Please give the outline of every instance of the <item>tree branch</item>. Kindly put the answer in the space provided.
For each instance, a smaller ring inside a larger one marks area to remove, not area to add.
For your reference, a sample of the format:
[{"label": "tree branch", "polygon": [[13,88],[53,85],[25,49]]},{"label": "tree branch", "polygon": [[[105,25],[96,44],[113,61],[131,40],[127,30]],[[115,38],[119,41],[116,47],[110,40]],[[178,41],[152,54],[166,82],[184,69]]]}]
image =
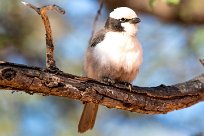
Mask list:
[{"label": "tree branch", "polygon": [[97,23],[98,20],[101,13],[101,11],[103,7],[104,0],[101,0],[100,3],[100,5],[94,20],[93,24],[93,28],[91,37],[93,37],[93,35],[94,35]]},{"label": "tree branch", "polygon": [[43,21],[45,27],[46,35],[46,67],[48,70],[55,71],[59,69],[56,66],[54,58],[54,46],[53,41],[52,32],[49,19],[47,15],[46,14],[48,10],[53,10],[61,14],[65,14],[65,10],[58,6],[54,4],[55,5],[50,5],[44,6],[40,8],[37,7],[29,3],[23,2],[21,2],[25,5],[36,11],[41,17]]},{"label": "tree branch", "polygon": [[[0,89],[9,90],[22,91],[31,94],[38,93],[46,96],[49,95],[64,97],[79,100],[85,102],[91,102],[103,105],[109,108],[114,108],[126,110],[134,112],[150,114],[155,114],[166,113],[171,111],[180,109],[188,107],[203,100],[204,100],[204,74],[201,75],[191,80],[182,83],[169,86],[162,85],[155,87],[142,87],[134,86],[131,91],[121,86],[111,86],[94,80],[89,78],[84,77],[80,77],[60,72],[53,73],[52,71],[48,70],[43,70],[37,67],[33,67],[5,62],[0,62]],[[22,2],[22,3],[31,8],[35,10],[43,19],[46,31],[47,62],[47,68],[51,69],[55,67],[55,63],[53,55],[54,51],[54,47],[52,37],[51,30],[48,18],[45,11],[53,9],[64,14],[64,10],[59,7],[55,5],[47,6],[41,7],[43,8],[38,8],[28,3]],[[98,12],[98,16],[102,8],[103,2],[102,2]],[[95,22],[96,22],[98,17],[96,17]]]},{"label": "tree branch", "polygon": [[84,77],[80,77],[68,74],[62,72],[57,74],[49,73],[49,71],[44,71],[40,68],[36,67],[29,67],[24,65],[20,65],[6,62],[0,62],[0,88],[5,89],[21,91],[31,94],[38,93],[46,96],[49,95],[64,97],[79,100],[85,102],[91,102],[103,105],[109,108],[114,108],[126,110],[133,112],[143,113],[148,114],[155,114],[166,113],[171,111],[180,109],[188,107],[203,100],[204,100],[204,74],[202,74],[189,81],[169,86],[162,85],[155,87],[142,87],[134,86],[131,92],[129,90],[104,84],[89,78]]},{"label": "tree branch", "polygon": [[200,59],[201,64],[204,66],[204,59]]}]

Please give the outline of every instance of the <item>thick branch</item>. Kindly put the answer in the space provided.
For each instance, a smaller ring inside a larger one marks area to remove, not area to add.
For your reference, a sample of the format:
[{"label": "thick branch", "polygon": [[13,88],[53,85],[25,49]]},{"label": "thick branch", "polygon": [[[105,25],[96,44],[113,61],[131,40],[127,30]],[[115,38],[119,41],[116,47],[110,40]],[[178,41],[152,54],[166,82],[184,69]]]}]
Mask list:
[{"label": "thick branch", "polygon": [[50,95],[70,98],[79,100],[85,102],[91,102],[99,104],[106,106],[110,108],[114,108],[126,110],[134,112],[144,113],[149,114],[153,114],[166,113],[171,111],[180,109],[188,107],[203,100],[204,100],[204,74],[203,74],[189,81],[169,86],[162,85],[155,87],[140,87],[134,86],[131,92],[128,90],[107,85],[85,77],[81,77],[75,76],[70,74],[62,73],[55,74],[43,71],[41,68],[33,67],[4,62],[0,62],[0,88],[12,90],[23,91],[30,94],[39,93],[43,95]]}]

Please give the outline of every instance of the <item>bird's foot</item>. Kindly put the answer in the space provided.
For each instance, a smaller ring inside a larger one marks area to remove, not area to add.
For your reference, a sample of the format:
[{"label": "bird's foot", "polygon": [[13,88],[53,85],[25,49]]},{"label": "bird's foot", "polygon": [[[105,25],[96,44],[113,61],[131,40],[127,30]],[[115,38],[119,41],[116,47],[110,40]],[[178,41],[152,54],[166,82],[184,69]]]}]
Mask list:
[{"label": "bird's foot", "polygon": [[133,87],[131,83],[123,81],[118,81],[117,83],[117,87],[119,87],[127,89],[131,92]]},{"label": "bird's foot", "polygon": [[127,89],[131,92],[133,87],[131,83],[123,81],[119,81],[115,80],[105,77],[104,77],[102,81],[103,83],[114,86],[120,88]]},{"label": "bird's foot", "polygon": [[115,80],[113,80],[107,77],[104,77],[102,81],[104,83],[110,85],[114,85],[115,84]]}]

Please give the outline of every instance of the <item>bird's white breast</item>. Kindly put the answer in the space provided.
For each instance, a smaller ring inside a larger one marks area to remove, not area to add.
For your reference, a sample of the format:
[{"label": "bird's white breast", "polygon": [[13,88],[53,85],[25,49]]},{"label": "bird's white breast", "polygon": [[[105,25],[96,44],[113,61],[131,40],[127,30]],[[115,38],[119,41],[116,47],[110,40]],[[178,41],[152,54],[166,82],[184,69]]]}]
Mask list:
[{"label": "bird's white breast", "polygon": [[124,34],[126,33],[118,32],[107,32],[103,41],[96,46],[94,50],[94,57],[96,57],[96,59],[102,63],[99,64],[104,65],[110,65],[117,69],[123,68],[125,71],[129,72],[133,70],[134,69],[138,69],[142,62],[142,51],[141,46],[139,42],[136,38],[135,36],[131,36]]}]

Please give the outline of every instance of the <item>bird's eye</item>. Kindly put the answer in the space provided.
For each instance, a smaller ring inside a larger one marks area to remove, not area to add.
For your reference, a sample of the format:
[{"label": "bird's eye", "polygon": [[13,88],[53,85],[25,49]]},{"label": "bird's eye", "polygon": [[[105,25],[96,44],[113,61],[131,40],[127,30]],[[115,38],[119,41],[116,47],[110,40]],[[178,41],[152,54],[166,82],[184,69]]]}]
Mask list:
[{"label": "bird's eye", "polygon": [[121,18],[120,21],[122,22],[126,22],[128,20],[124,18]]}]

